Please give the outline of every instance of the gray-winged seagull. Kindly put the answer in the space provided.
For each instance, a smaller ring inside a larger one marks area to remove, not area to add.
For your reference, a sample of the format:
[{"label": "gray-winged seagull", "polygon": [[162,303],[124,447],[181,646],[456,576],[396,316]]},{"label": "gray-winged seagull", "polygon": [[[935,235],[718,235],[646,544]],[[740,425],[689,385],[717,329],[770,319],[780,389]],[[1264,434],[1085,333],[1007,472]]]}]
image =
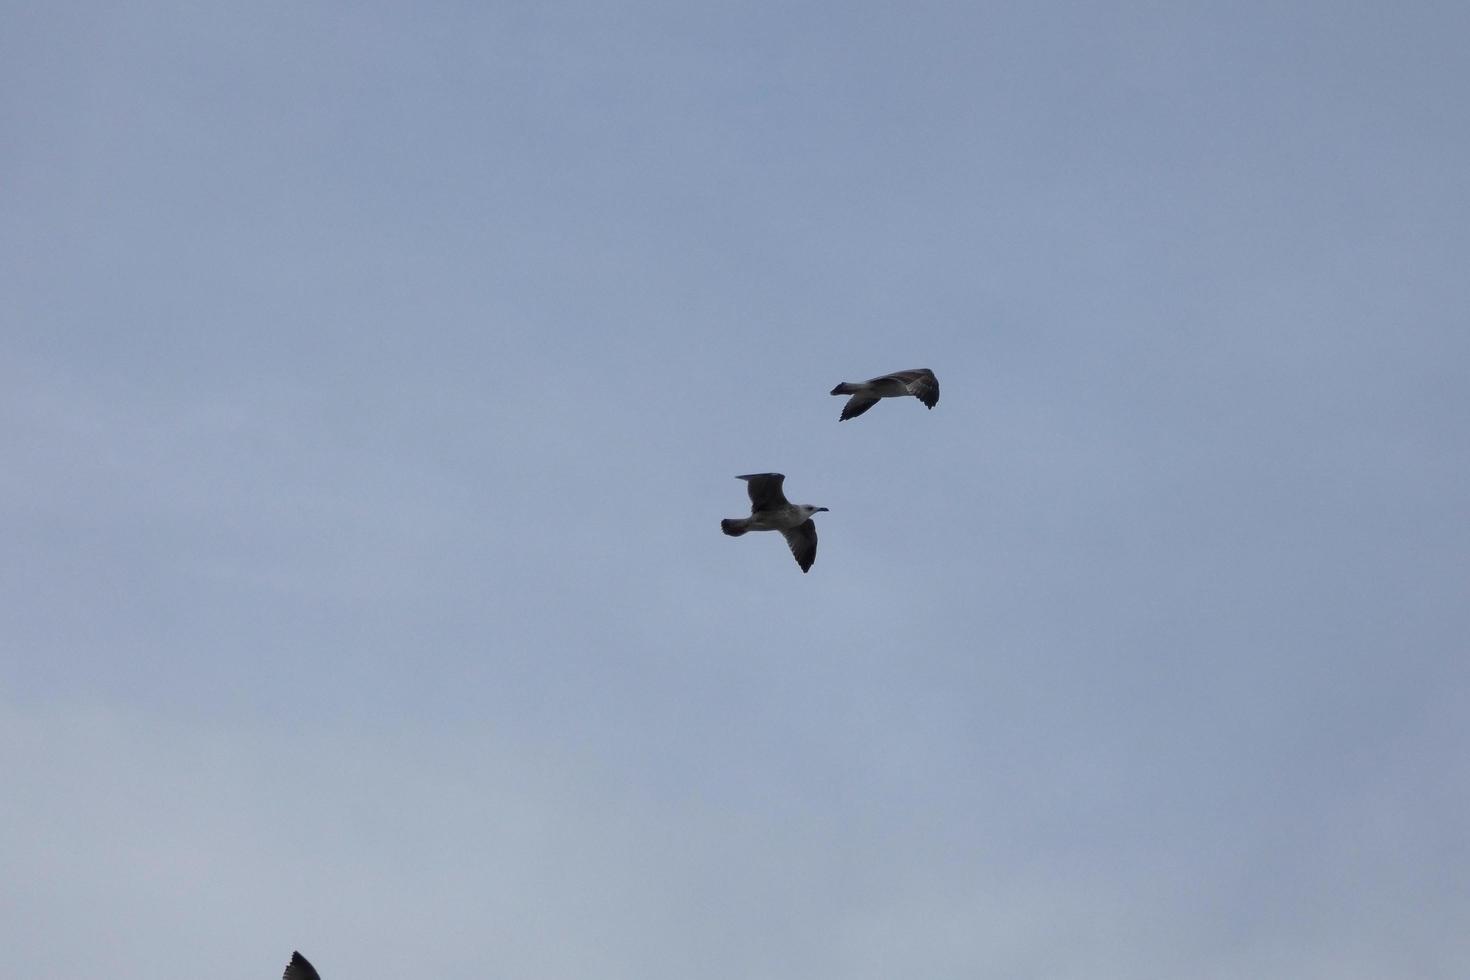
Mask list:
[{"label": "gray-winged seagull", "polygon": [[939,399],[939,385],[934,373],[928,369],[914,369],[894,372],[859,383],[844,382],[836,386],[829,394],[836,395],[848,394],[852,396],[845,405],[840,416],[840,420],[848,420],[864,413],[882,398],[892,397],[915,396],[931,410]]},{"label": "gray-winged seagull", "polygon": [[787,500],[783,492],[784,475],[779,473],[746,474],[737,478],[747,481],[752,510],[750,518],[723,519],[720,527],[726,535],[740,536],[749,531],[777,530],[782,532],[801,570],[806,573],[814,563],[817,545],[817,534],[812,515],[829,509],[806,504],[794,505]]},{"label": "gray-winged seagull", "polygon": [[319,975],[313,966],[298,952],[293,952],[292,957],[283,974],[283,980],[320,980]]}]

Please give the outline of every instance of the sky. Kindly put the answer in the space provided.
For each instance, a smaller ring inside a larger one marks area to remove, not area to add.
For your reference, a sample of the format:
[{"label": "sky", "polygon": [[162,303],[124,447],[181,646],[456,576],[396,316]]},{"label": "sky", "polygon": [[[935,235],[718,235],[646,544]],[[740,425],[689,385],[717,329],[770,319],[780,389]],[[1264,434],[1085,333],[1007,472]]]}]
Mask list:
[{"label": "sky", "polygon": [[[0,945],[15,976],[267,978],[299,948],[329,980],[402,977],[640,980],[671,978],[1445,978],[1470,976],[1470,244],[1469,7],[1416,3],[298,3],[2,4],[0,117]],[[821,505],[817,564],[803,576],[777,535],[721,536],[718,520],[748,512],[740,473],[783,471],[791,500]],[[843,424],[832,385],[922,365],[940,377],[938,407],[892,399]]]}]

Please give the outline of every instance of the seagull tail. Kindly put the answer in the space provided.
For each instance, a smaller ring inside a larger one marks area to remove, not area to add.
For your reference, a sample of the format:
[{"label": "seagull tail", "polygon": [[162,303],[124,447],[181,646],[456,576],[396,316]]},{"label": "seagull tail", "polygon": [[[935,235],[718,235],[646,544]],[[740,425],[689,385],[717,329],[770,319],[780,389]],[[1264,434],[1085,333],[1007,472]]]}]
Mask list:
[{"label": "seagull tail", "polygon": [[834,387],[830,393],[832,395],[852,394],[859,390],[859,385],[847,382],[843,382]]},{"label": "seagull tail", "polygon": [[723,519],[721,522],[721,529],[726,535],[733,536],[740,536],[747,532],[748,519]]}]

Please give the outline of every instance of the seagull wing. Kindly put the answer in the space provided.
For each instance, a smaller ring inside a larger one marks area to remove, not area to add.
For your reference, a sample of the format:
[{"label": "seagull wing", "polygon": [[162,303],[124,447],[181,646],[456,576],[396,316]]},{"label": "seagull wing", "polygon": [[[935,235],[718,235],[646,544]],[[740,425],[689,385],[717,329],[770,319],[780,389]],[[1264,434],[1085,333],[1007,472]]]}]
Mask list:
[{"label": "seagull wing", "polygon": [[310,962],[298,952],[293,952],[291,960],[285,970],[282,980],[320,980],[320,976]]},{"label": "seagull wing", "polygon": [[909,393],[917,398],[931,410],[939,399],[939,387],[937,379],[930,369],[915,369],[897,372],[887,376],[904,384]]},{"label": "seagull wing", "polygon": [[792,553],[803,572],[808,572],[815,559],[817,547],[817,533],[815,525],[810,518],[802,523],[782,532]]},{"label": "seagull wing", "polygon": [[779,473],[741,475],[737,478],[747,481],[753,512],[790,506],[783,492],[784,475]]},{"label": "seagull wing", "polygon": [[840,421],[848,420],[859,416],[878,403],[879,399],[865,394],[854,394],[845,404],[840,415]]}]

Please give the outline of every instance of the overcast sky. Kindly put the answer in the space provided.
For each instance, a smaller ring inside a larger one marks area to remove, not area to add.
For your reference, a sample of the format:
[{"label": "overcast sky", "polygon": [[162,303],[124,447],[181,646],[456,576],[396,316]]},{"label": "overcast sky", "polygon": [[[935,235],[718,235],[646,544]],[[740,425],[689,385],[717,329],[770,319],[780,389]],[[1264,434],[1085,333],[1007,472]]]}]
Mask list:
[{"label": "overcast sky", "polygon": [[[14,977],[273,979],[298,948],[331,980],[415,977],[541,980],[875,980],[1465,977],[1470,974],[1470,66],[1470,8],[1458,3],[278,3],[2,4],[0,103],[0,948]],[[791,499],[825,506],[815,567],[802,575],[778,535],[721,536],[718,520],[749,512],[740,473],[784,471]],[[938,407],[897,399],[841,424],[835,383],[922,365],[940,376]]]}]

